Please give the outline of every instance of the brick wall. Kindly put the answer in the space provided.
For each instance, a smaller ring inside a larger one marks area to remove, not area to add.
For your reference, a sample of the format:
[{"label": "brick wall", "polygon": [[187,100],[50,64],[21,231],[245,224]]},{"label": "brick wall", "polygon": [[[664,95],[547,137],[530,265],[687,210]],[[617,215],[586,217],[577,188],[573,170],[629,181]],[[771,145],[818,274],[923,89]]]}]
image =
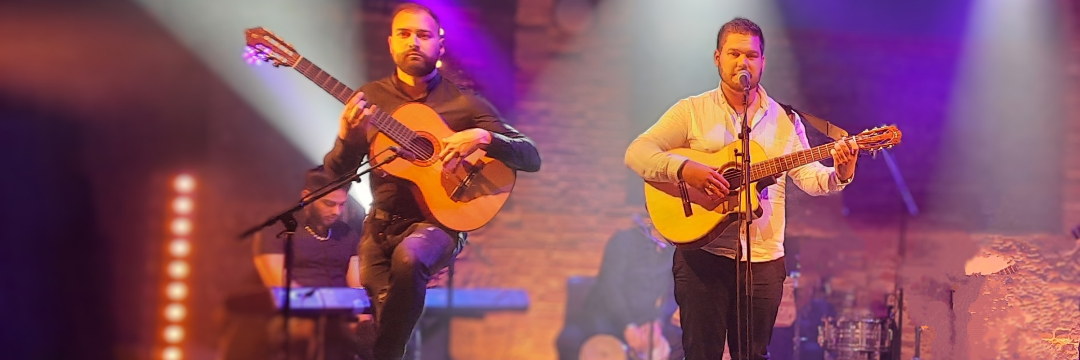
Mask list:
[{"label": "brick wall", "polygon": [[[463,286],[488,286],[525,288],[529,291],[532,303],[528,313],[491,316],[484,320],[457,320],[453,325],[454,357],[473,359],[555,359],[554,341],[562,325],[567,277],[574,275],[595,275],[605,242],[617,228],[628,226],[630,212],[637,207],[625,205],[627,176],[631,176],[622,163],[622,155],[630,139],[627,89],[630,85],[625,75],[629,70],[623,61],[625,44],[594,31],[577,38],[561,35],[551,22],[552,0],[519,1],[515,53],[517,107],[512,112],[515,126],[535,140],[543,160],[541,172],[521,175],[510,205],[488,227],[474,234],[471,252],[464,253],[461,269]],[[606,22],[624,21],[619,14],[613,14]]]},{"label": "brick wall", "polygon": [[1075,2],[1067,1],[1061,1],[1065,10],[1064,28],[1068,29],[1071,36],[1063,37],[1070,44],[1061,47],[1067,63],[1067,91],[1064,95],[1063,101],[1066,105],[1067,118],[1074,120],[1068,124],[1063,161],[1064,174],[1066,178],[1063,192],[1064,196],[1063,223],[1071,229],[1080,225],[1080,121],[1077,115],[1080,111],[1078,99],[1080,99],[1080,45],[1080,37],[1075,36],[1080,33],[1080,7]]},{"label": "brick wall", "polygon": [[[193,280],[199,284],[192,307],[191,355],[213,351],[219,329],[216,316],[225,297],[242,284],[255,284],[248,243],[233,242],[234,232],[292,201],[301,180],[292,176],[311,164],[293,149],[282,146],[284,139],[160,28],[131,6],[118,5],[123,11],[50,12],[46,9],[4,11],[3,29],[42,36],[11,43],[0,58],[3,96],[75,119],[83,164],[109,256],[110,312],[115,313],[120,356],[140,358],[157,337],[149,331],[159,319],[161,210],[150,184],[137,190],[142,198],[114,201],[132,185],[162,183],[176,167],[191,163],[207,180],[199,204],[197,259]],[[520,175],[517,189],[507,207],[488,227],[474,233],[459,263],[458,286],[527,288],[533,301],[529,311],[453,321],[452,355],[460,359],[553,359],[555,337],[562,324],[566,277],[596,274],[605,240],[618,228],[629,226],[629,215],[641,206],[627,203],[627,194],[639,191],[622,164],[623,150],[641,126],[631,115],[630,68],[625,60],[631,39],[600,30],[572,37],[557,31],[549,17],[555,0],[519,0],[512,24],[493,22],[491,26],[513,33],[513,107],[504,110],[518,128],[535,139],[545,163],[540,173]],[[1010,312],[991,314],[986,320],[970,313],[966,321],[979,326],[1001,324],[1030,315],[1037,319],[1007,335],[1048,349],[1021,355],[1077,354],[1068,345],[1076,330],[1058,331],[1075,322],[1075,252],[1060,234],[1004,237],[914,221],[909,225],[908,248],[911,284],[909,324],[947,317],[941,290],[951,285],[942,270],[962,274],[962,262],[981,249],[989,249],[1023,264],[1017,282],[1026,289],[1009,297],[1021,299]],[[870,187],[892,182],[879,161],[862,164],[854,193],[868,199],[791,197],[800,210],[791,212],[790,237],[801,239],[806,282],[827,272],[853,274],[850,283],[878,292],[890,290],[899,225],[896,218],[870,219],[840,216],[841,208],[900,207],[898,202],[873,196]],[[947,46],[925,53],[905,40],[866,36],[841,39],[874,55],[866,59],[839,59],[823,54],[803,62],[798,72],[771,73],[776,84],[804,83],[803,94],[825,86],[850,90],[837,99],[807,97],[807,109],[830,118],[853,119],[876,110],[852,100],[902,70],[910,58],[925,55],[936,61],[951,56]],[[1063,94],[1069,121],[1063,145],[1063,224],[1080,224],[1080,123],[1075,115],[1078,68],[1076,46],[1069,45],[1068,60],[1069,91]],[[911,147],[900,161],[915,184],[916,196],[928,197],[932,183],[917,162],[932,154]],[[771,43],[812,53],[836,35],[793,31],[789,41]],[[865,66],[864,80],[829,83],[837,69]],[[943,358],[952,350],[945,324],[938,324],[934,352]],[[605,13],[596,29],[625,26],[627,14]],[[910,97],[901,106],[944,106]],[[1078,8],[1071,2],[1062,1],[1073,27]],[[933,125],[909,125],[904,131],[934,133]],[[104,47],[117,57],[79,57]],[[853,121],[850,130],[878,124]],[[367,42],[384,53],[382,38]],[[920,116],[933,119],[942,115],[926,109]],[[36,61],[26,64],[16,55],[31,55]],[[941,244],[961,243],[945,252]],[[966,347],[969,355],[983,343]],[[63,34],[80,32],[78,39]]]}]

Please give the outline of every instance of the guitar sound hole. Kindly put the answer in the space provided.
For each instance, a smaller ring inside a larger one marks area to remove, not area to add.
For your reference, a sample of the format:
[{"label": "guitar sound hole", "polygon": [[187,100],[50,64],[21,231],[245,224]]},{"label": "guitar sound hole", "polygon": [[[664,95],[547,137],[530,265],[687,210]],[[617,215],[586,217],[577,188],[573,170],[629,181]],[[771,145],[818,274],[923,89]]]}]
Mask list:
[{"label": "guitar sound hole", "polygon": [[406,147],[406,149],[414,152],[418,159],[423,160],[431,159],[434,155],[434,146],[431,141],[426,138],[418,136],[412,139]]},{"label": "guitar sound hole", "polygon": [[742,184],[742,174],[738,169],[730,168],[723,171],[721,175],[728,181],[729,185],[729,190],[736,190],[740,188]]}]

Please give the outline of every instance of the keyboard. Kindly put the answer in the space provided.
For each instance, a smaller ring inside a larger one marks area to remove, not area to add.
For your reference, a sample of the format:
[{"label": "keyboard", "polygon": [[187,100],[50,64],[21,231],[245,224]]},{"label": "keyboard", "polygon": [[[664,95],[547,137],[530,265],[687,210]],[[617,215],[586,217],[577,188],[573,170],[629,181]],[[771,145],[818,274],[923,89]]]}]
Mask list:
[{"label": "keyboard", "polygon": [[[298,313],[361,313],[368,312],[371,306],[370,301],[364,289],[341,287],[297,287],[291,289],[291,309]],[[466,288],[468,289],[453,289],[453,311],[467,313],[499,311],[524,311],[528,309],[529,301],[527,292],[523,289],[497,288]],[[449,293],[446,288],[432,288],[427,290],[425,301],[425,309],[429,312],[445,312],[449,306]],[[275,307],[281,310],[284,306],[284,288],[272,288],[271,294]]]}]

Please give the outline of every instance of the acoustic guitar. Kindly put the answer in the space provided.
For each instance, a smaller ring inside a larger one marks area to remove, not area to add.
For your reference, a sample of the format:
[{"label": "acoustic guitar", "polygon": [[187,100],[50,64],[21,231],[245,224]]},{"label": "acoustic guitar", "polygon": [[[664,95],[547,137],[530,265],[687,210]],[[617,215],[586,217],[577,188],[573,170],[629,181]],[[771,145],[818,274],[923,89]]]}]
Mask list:
[{"label": "acoustic guitar", "polygon": [[[729,195],[721,198],[715,198],[684,184],[646,181],[645,188],[645,200],[648,211],[658,232],[679,247],[699,247],[705,244],[708,235],[722,232],[739,220],[742,176],[742,165],[736,160],[735,153],[742,145],[735,141],[717,152],[709,153],[683,148],[667,151],[714,168],[726,179],[731,186]],[[749,173],[753,195],[758,195],[766,187],[774,183],[775,176],[796,167],[831,157],[830,152],[836,142],[769,159],[760,145],[751,140],[750,159],[766,159],[751,164]],[[873,152],[899,144],[901,133],[895,126],[886,126],[865,131],[853,137],[863,151]],[[754,216],[761,216],[762,211],[758,201],[759,196],[750,196]]]},{"label": "acoustic guitar", "polygon": [[[388,113],[378,109],[365,120],[378,130],[370,143],[369,155],[373,164],[394,156],[388,149],[395,147],[403,149],[413,156],[399,157],[381,167],[386,173],[413,183],[412,189],[426,215],[448,228],[458,231],[470,231],[482,227],[495,216],[508,199],[516,180],[516,172],[504,163],[487,156],[485,151],[479,149],[466,158],[445,163],[437,157],[445,145],[440,140],[454,133],[434,110],[420,103],[408,103]],[[248,56],[271,63],[276,67],[291,66],[344,104],[355,94],[355,90],[345,85],[302,56],[290,45],[262,27],[245,30]]]}]

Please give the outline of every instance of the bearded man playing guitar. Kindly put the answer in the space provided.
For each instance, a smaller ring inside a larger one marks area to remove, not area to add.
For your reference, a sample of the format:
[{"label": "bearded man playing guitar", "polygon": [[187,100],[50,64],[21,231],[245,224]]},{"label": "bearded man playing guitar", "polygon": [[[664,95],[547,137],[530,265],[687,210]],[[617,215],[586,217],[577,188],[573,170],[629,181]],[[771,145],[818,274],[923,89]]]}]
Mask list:
[{"label": "bearded man playing guitar", "polygon": [[[540,157],[532,141],[505,123],[491,104],[474,93],[462,89],[439,74],[435,65],[444,51],[442,34],[438,18],[429,8],[408,2],[395,9],[388,45],[396,65],[396,74],[364,85],[347,103],[341,117],[338,138],[333,149],[324,157],[324,166],[336,176],[353,172],[365,157],[379,157],[370,150],[385,138],[402,139],[386,129],[398,129],[385,124],[391,118],[379,109],[395,112],[392,117],[404,122],[409,115],[398,110],[420,108],[438,114],[423,121],[438,122],[439,117],[451,131],[437,137],[427,133],[410,134],[412,141],[395,144],[411,152],[417,159],[398,159],[372,174],[371,187],[375,199],[366,221],[359,249],[362,281],[374,307],[378,331],[374,352],[377,360],[402,359],[406,344],[423,311],[427,284],[430,277],[448,264],[465,243],[463,233],[481,225],[450,225],[454,220],[466,217],[452,214],[439,218],[433,214],[444,204],[461,204],[475,197],[460,198],[457,190],[440,204],[425,198],[418,184],[390,174],[392,166],[422,168],[440,167],[426,177],[438,184],[440,175],[445,179],[453,177],[454,168],[471,166],[467,163],[481,152],[505,168],[533,172],[540,170]],[[494,186],[508,195],[511,184]],[[458,187],[468,186],[473,177],[468,176]],[[474,186],[483,188],[486,180],[480,179]],[[445,188],[455,189],[457,182]]]},{"label": "bearded man playing guitar", "polygon": [[[646,198],[650,214],[661,234],[674,241],[685,231],[699,231],[690,237],[694,246],[680,246],[673,254],[674,292],[680,311],[684,349],[688,360],[722,359],[726,338],[733,359],[768,359],[767,349],[781,299],[786,272],[784,260],[785,198],[786,177],[780,176],[775,184],[754,195],[760,200],[761,214],[751,223],[752,299],[752,349],[742,349],[735,334],[738,314],[736,310],[736,247],[743,225],[713,228],[687,229],[694,226],[669,227],[665,234],[664,221],[692,218],[690,204],[686,204],[686,215],[678,204],[665,209],[649,200],[651,188],[684,182],[694,196],[682,196],[693,200],[695,215],[715,214],[719,203],[709,203],[710,199],[735,199],[741,175],[734,177],[682,154],[692,151],[705,155],[724,152],[730,144],[737,146],[743,114],[748,108],[752,140],[764,153],[751,155],[751,160],[756,162],[810,149],[801,121],[788,117],[783,109],[758,85],[765,65],[764,38],[759,27],[749,20],[738,18],[723,25],[718,33],[714,60],[721,78],[719,88],[681,100],[673,106],[649,129],[632,142],[626,153],[626,164],[647,181]],[[853,178],[859,144],[846,139],[818,152],[834,158],[835,168],[826,167],[816,161],[788,169],[785,174],[799,187],[812,195],[823,195],[841,191]],[[749,104],[744,104],[744,88],[739,79],[739,72],[749,72]]]}]

